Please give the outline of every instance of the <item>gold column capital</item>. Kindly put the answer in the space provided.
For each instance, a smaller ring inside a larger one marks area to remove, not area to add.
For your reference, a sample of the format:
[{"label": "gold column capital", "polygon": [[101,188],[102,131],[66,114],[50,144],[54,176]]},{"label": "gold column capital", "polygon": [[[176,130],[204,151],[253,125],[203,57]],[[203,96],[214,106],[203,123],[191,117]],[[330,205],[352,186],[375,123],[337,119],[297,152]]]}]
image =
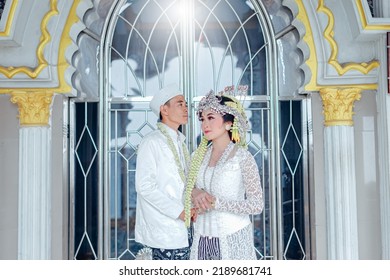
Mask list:
[{"label": "gold column capital", "polygon": [[353,110],[355,100],[360,100],[361,96],[361,88],[320,88],[320,95],[322,99],[324,111],[323,111],[325,118],[325,126],[353,126],[353,121],[352,117],[354,113]]},{"label": "gold column capital", "polygon": [[30,90],[26,91],[17,90],[10,93],[11,97],[11,102],[17,104],[19,109],[19,113],[20,125],[25,126],[48,126],[49,124],[50,109],[52,101],[53,96],[53,92],[37,91]]}]

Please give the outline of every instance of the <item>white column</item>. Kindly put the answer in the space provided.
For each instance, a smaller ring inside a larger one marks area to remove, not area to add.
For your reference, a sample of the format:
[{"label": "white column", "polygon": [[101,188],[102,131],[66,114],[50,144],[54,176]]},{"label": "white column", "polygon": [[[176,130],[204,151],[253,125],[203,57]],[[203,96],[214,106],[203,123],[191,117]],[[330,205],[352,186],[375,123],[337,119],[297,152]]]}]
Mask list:
[{"label": "white column", "polygon": [[51,190],[50,185],[51,163],[51,132],[49,127],[20,127],[19,170],[20,170],[19,181],[19,191],[18,252],[18,259],[25,259],[29,260],[36,259],[50,259],[51,246]]},{"label": "white column", "polygon": [[354,131],[352,118],[354,101],[360,99],[360,89],[351,88],[345,89],[325,88],[320,90],[324,108],[325,122],[324,136],[325,162],[325,175],[327,227],[328,259],[333,260],[337,260],[358,259],[358,233],[356,193],[355,157],[354,144]]},{"label": "white column", "polygon": [[11,102],[16,103],[19,108],[20,127],[19,140],[19,189],[18,212],[18,259],[29,260],[47,260],[51,258],[51,146],[51,131],[49,124],[50,108],[53,94],[43,92],[12,92]]},{"label": "white column", "polygon": [[[382,251],[382,259],[386,260],[390,260],[390,179],[390,93],[388,89],[388,80],[390,75],[390,71],[387,75],[380,75],[379,78],[377,95],[378,125],[378,160],[380,196],[381,229]],[[383,64],[386,64],[387,56],[390,56],[390,44],[387,38],[390,38],[389,32],[387,35],[382,37],[378,46],[378,55]],[[390,3],[386,2],[390,10]],[[387,44],[387,49],[382,47]],[[390,67],[389,62],[386,67]]]},{"label": "white column", "polygon": [[347,126],[332,126],[325,128],[324,134],[325,140],[325,178],[327,209],[327,225],[328,229],[327,233],[328,241],[328,258],[332,260],[343,259],[358,259],[358,232],[357,217],[356,194],[355,164],[354,145],[354,131],[353,127]]}]

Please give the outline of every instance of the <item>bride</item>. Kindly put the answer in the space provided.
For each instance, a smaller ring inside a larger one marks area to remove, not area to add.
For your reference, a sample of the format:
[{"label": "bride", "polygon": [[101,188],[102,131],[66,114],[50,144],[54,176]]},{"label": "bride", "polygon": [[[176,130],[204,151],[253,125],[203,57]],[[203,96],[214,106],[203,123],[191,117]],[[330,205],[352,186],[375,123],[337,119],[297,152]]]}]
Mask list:
[{"label": "bride", "polygon": [[238,100],[232,96],[211,92],[200,101],[197,111],[204,136],[198,148],[194,153],[187,181],[185,202],[186,218],[186,226],[190,225],[190,212],[192,207],[196,208],[199,214],[194,225],[194,237],[191,249],[191,259],[207,260],[218,259],[239,259],[243,260],[256,259],[254,247],[253,227],[249,215],[262,213],[263,207],[263,196],[258,168],[253,156],[246,148],[245,140],[247,127],[247,120],[244,109]]}]

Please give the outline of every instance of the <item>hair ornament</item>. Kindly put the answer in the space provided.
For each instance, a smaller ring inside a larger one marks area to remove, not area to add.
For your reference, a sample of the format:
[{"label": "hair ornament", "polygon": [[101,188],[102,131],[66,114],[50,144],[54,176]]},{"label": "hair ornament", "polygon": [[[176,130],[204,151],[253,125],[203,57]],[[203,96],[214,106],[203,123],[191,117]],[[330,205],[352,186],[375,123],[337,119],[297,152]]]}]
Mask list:
[{"label": "hair ornament", "polygon": [[[216,94],[211,90],[207,95],[200,100],[197,110],[198,116],[200,116],[202,112],[207,109],[211,109],[213,111],[222,115],[229,114],[233,115],[234,117],[233,125],[231,129],[232,135],[232,139],[234,142],[243,146],[246,146],[246,134],[248,127],[248,123],[244,108],[242,104],[238,98],[246,97],[246,94],[248,89],[248,85],[239,85],[235,90],[235,86],[229,86],[225,87],[223,91],[221,91]],[[220,103],[223,96],[225,96],[233,101],[226,101],[224,105]]]}]

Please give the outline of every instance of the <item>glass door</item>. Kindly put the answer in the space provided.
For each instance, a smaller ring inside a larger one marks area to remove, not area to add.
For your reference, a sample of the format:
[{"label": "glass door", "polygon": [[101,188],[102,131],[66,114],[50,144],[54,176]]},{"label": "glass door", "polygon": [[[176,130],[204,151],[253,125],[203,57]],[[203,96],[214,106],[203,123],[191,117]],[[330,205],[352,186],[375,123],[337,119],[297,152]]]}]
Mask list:
[{"label": "glass door", "polygon": [[218,0],[186,0],[130,1],[119,1],[113,13],[108,29],[105,55],[107,79],[103,101],[104,119],[104,155],[105,231],[104,250],[106,259],[133,259],[140,246],[134,240],[134,225],[136,201],[134,182],[137,147],[143,137],[156,128],[157,119],[149,109],[149,102],[154,94],[164,85],[174,82],[180,85],[185,94],[191,111],[189,124],[183,128],[191,151],[195,149],[200,137],[200,127],[194,111],[196,104],[209,90],[220,91],[227,86],[248,85],[249,90],[242,101],[247,111],[251,127],[247,135],[248,145],[258,164],[267,202],[263,213],[252,217],[255,229],[255,247],[259,259],[274,259],[274,252],[271,228],[275,226],[274,216],[272,208],[274,197],[272,175],[273,169],[272,112],[271,108],[273,87],[269,80],[273,65],[267,58],[273,54],[270,31],[266,29],[267,23],[261,3],[256,1]]}]

